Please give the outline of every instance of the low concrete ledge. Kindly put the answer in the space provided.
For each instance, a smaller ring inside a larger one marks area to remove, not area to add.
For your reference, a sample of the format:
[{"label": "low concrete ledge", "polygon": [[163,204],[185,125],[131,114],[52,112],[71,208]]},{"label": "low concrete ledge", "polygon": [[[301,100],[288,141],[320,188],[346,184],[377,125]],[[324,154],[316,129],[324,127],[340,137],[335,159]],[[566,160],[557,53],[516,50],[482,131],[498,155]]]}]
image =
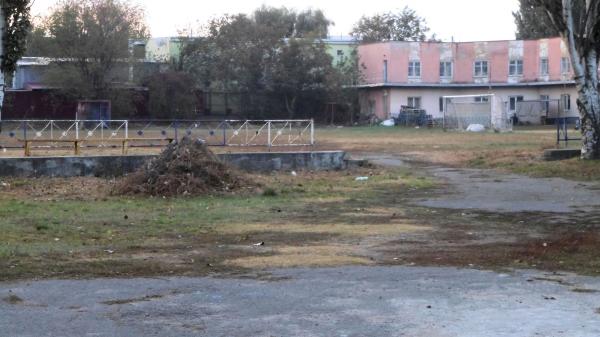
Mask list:
[{"label": "low concrete ledge", "polygon": [[545,151],[544,152],[543,159],[547,161],[555,161],[564,160],[581,157],[581,149],[550,149]]},{"label": "low concrete ledge", "polygon": [[[17,158],[0,158],[0,176],[29,177],[70,177],[81,176],[116,177],[133,172],[142,166],[149,160],[157,156],[95,156],[93,157],[39,157]],[[305,152],[283,153],[268,152],[260,153],[231,153],[218,155],[222,160],[239,169],[251,172],[265,172],[287,170],[338,170],[345,169],[345,152],[339,151],[329,151],[325,152]]]}]

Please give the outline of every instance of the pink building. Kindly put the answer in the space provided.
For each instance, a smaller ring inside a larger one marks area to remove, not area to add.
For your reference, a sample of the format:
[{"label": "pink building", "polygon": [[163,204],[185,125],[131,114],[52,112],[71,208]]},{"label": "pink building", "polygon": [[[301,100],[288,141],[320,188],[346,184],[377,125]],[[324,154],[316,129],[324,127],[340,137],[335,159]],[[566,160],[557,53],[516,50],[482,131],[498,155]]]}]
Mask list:
[{"label": "pink building", "polygon": [[[576,105],[577,94],[570,65],[569,54],[565,44],[560,38],[529,41],[504,41],[449,43],[425,42],[386,42],[361,45],[358,49],[361,62],[364,66],[363,72],[364,82],[361,86],[361,106],[364,114],[374,114],[382,120],[398,114],[402,106],[409,106],[424,109],[435,118],[441,118],[443,114],[443,96],[494,94],[502,101],[509,115],[521,113],[524,102],[547,101],[545,111],[536,112],[535,115],[519,116],[520,120],[532,123],[540,123],[543,116],[553,117],[557,112],[566,117],[577,116]],[[548,106],[554,106],[556,111],[548,112]]]}]

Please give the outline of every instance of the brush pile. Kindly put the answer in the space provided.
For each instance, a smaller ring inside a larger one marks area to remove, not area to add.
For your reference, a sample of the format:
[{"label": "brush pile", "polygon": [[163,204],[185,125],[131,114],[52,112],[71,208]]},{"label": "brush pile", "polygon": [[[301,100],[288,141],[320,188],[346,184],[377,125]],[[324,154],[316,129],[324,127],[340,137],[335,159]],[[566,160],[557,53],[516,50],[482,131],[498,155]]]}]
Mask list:
[{"label": "brush pile", "polygon": [[220,161],[214,153],[201,141],[185,137],[180,142],[171,144],[162,152],[160,156],[152,160],[138,171],[122,179],[115,187],[115,195],[141,195],[161,197],[198,196],[225,193],[233,193],[240,190],[253,188],[253,184],[242,174],[232,169]]}]

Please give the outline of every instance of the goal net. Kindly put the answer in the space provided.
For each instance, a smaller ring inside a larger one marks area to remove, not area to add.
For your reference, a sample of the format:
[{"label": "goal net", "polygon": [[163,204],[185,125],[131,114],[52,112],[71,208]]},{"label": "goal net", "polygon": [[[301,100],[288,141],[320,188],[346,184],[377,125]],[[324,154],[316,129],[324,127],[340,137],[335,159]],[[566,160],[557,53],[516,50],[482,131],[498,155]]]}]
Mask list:
[{"label": "goal net", "polygon": [[478,95],[444,96],[444,128],[451,130],[466,130],[473,125],[482,125],[485,129],[503,132],[512,131],[512,120],[508,115],[506,105],[496,95],[490,94]]}]

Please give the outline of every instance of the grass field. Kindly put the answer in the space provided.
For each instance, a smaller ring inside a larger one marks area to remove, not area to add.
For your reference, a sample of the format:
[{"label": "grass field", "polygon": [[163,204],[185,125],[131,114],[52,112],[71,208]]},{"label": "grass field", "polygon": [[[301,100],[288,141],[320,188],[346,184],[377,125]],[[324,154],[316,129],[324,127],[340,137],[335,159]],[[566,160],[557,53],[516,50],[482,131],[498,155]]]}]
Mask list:
[{"label": "grass field", "polygon": [[[542,160],[543,150],[556,148],[556,130],[551,127],[537,127],[516,129],[513,133],[488,133],[480,134],[449,132],[437,129],[391,128],[376,127],[374,128],[337,128],[319,129],[317,135],[320,147],[331,149],[344,149],[356,154],[381,153],[394,154],[409,157],[416,160],[454,167],[488,168],[540,177],[561,177],[579,180],[600,180],[600,162],[586,162],[578,159],[556,162],[547,162]],[[570,142],[569,147],[578,147],[578,142]]]},{"label": "grass field", "polygon": [[[295,176],[285,173],[250,176],[263,187],[234,195],[176,199],[116,197],[110,194],[114,181],[94,178],[52,179],[4,179],[0,187],[0,279],[67,278],[221,274],[259,272],[264,268],[297,266],[374,265],[442,265],[485,268],[534,267],[552,270],[566,270],[595,275],[600,275],[599,231],[600,215],[578,214],[566,217],[539,213],[498,214],[483,212],[468,214],[458,211],[420,207],[412,205],[413,200],[446,192],[445,187],[420,171],[418,162],[414,167],[393,169],[369,168],[339,172],[302,172]],[[368,128],[318,129],[318,149],[345,149],[357,156],[378,153],[406,156],[416,161],[446,166],[490,168],[539,176],[556,176],[587,180],[600,180],[600,164],[575,160],[547,163],[539,158],[543,149],[554,147],[554,133],[547,129],[518,130],[510,134],[476,134],[446,133],[441,130]],[[368,176],[368,181],[355,181],[356,176]]]}]

